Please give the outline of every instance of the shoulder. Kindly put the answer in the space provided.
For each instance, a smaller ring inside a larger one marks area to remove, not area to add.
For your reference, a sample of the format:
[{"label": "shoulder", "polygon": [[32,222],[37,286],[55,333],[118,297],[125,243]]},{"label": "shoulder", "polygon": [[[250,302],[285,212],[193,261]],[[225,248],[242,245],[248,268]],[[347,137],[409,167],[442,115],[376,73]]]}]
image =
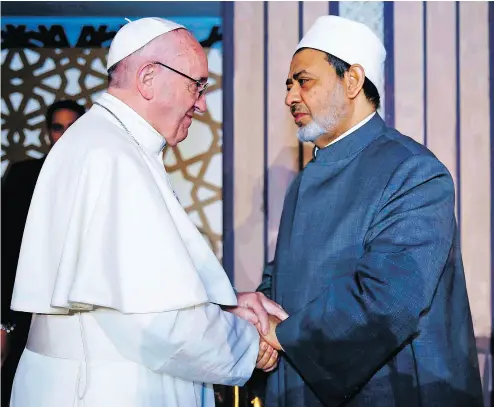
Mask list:
[{"label": "shoulder", "polygon": [[455,189],[453,179],[446,166],[442,164],[432,152],[424,146],[394,129],[385,127],[369,146],[363,150],[359,159],[360,172],[366,178],[366,182],[370,182],[379,193],[381,202],[388,202],[398,196],[413,196],[412,191],[427,194],[432,200],[439,195],[448,200],[454,201]]},{"label": "shoulder", "polygon": [[382,156],[396,156],[400,159],[405,159],[415,155],[433,157],[435,158],[434,154],[428,149],[408,136],[404,135],[397,130],[392,128],[386,127],[380,135],[371,146],[380,151]]},{"label": "shoulder", "polygon": [[37,177],[44,163],[45,158],[40,159],[30,159],[18,162],[13,163],[7,171],[4,177],[7,180],[13,179],[17,179],[29,177]]},{"label": "shoulder", "polygon": [[45,157],[44,157],[40,159],[29,159],[13,163],[10,171],[14,172],[21,172],[28,171],[32,169],[34,169],[41,168],[45,160]]},{"label": "shoulder", "polygon": [[412,199],[420,199],[435,200],[441,198],[454,205],[455,186],[452,177],[445,165],[439,161],[435,155],[423,145],[393,129],[389,129],[379,140],[383,159],[393,164],[388,167],[387,179],[382,198],[389,201],[399,196],[408,196]]},{"label": "shoulder", "polygon": [[443,173],[451,178],[447,169],[428,148],[417,142],[410,137],[404,135],[395,129],[386,127],[381,134],[368,148],[365,154],[372,163],[374,165],[382,171],[387,171],[391,174],[409,169],[419,173]]},{"label": "shoulder", "polygon": [[47,161],[55,162],[58,166],[83,166],[99,164],[113,165],[117,163],[124,165],[134,165],[139,162],[139,152],[137,147],[134,142],[121,127],[107,119],[106,117],[91,109],[67,130],[51,151]]},{"label": "shoulder", "polygon": [[60,140],[55,146],[62,145],[72,145],[83,149],[92,147],[117,149],[124,148],[129,144],[129,138],[123,128],[111,121],[97,110],[92,108],[68,129]]}]

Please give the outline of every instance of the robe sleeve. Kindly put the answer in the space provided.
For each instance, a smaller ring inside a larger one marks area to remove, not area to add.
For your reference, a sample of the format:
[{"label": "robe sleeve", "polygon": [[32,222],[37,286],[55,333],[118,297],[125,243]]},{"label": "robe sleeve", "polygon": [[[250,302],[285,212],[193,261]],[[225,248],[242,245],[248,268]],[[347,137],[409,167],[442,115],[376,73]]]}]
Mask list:
[{"label": "robe sleeve", "polygon": [[360,389],[370,378],[404,343],[417,333],[420,317],[430,306],[438,283],[451,251],[456,229],[454,213],[454,184],[445,167],[433,157],[416,155],[408,158],[394,171],[384,191],[373,221],[366,234],[364,245],[365,251],[352,272],[332,279],[323,293],[279,325],[276,331],[278,338],[288,357],[314,391],[331,405],[340,403]]},{"label": "robe sleeve", "polygon": [[272,261],[266,265],[263,272],[261,284],[259,286],[256,291],[263,293],[266,297],[272,299],[272,276],[274,265],[274,261]]},{"label": "robe sleeve", "polygon": [[243,385],[250,377],[255,367],[259,344],[259,338],[256,328],[246,321],[224,311],[216,304],[208,303],[180,310],[151,314],[123,314],[113,311],[101,309],[91,313],[122,355],[128,359],[144,365],[155,372],[165,374],[185,380],[206,383],[230,385]]}]

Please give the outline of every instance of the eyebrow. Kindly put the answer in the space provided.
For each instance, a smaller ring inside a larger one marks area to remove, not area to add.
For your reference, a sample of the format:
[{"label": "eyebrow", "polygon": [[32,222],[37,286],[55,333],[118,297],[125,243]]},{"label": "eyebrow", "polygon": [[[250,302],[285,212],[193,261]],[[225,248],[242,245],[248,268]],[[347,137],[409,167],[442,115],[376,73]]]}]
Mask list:
[{"label": "eyebrow", "polygon": [[[310,73],[305,70],[302,70],[293,74],[293,78],[294,80],[298,80],[299,77],[303,74],[308,74]],[[291,85],[293,84],[293,80],[290,78],[289,77],[286,81],[286,86]]]},{"label": "eyebrow", "polygon": [[307,74],[309,73],[305,70],[303,70],[298,72],[294,74],[293,73],[293,77],[295,80],[299,80],[297,79],[303,74]]}]

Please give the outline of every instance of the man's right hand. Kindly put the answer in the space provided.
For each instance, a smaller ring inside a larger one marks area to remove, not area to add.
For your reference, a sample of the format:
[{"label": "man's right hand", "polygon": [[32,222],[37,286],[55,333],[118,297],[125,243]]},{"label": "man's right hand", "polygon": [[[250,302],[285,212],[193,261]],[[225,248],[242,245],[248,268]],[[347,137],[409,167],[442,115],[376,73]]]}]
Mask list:
[{"label": "man's right hand", "polygon": [[280,305],[269,299],[263,294],[259,292],[251,292],[249,293],[238,293],[237,296],[238,305],[235,307],[222,307],[227,311],[232,313],[243,319],[248,321],[255,325],[260,324],[261,334],[265,335],[269,334],[270,326],[268,315],[274,315],[282,321],[289,317]]}]

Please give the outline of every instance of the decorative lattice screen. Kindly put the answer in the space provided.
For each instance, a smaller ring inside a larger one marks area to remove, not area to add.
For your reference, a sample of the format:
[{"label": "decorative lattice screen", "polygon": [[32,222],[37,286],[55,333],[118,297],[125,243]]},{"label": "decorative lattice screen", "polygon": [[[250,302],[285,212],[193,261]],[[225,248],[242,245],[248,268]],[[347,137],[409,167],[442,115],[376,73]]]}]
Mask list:
[{"label": "decorative lattice screen", "polygon": [[[71,32],[63,25],[43,25],[31,26],[10,24],[4,20],[2,26],[1,118],[2,122],[2,176],[12,162],[41,157],[49,151],[49,144],[44,125],[44,115],[48,106],[58,99],[73,99],[89,108],[107,87],[106,65],[107,45],[116,32],[105,26],[78,25],[75,40],[71,44],[71,39],[74,35],[74,26],[70,27]],[[210,86],[207,95],[208,112],[195,118],[189,132],[189,137],[177,147],[164,149],[164,162],[179,199],[189,215],[212,246],[218,257],[222,257],[222,75],[221,35],[218,26],[210,25],[207,37],[201,42],[207,51],[210,63]]]}]

